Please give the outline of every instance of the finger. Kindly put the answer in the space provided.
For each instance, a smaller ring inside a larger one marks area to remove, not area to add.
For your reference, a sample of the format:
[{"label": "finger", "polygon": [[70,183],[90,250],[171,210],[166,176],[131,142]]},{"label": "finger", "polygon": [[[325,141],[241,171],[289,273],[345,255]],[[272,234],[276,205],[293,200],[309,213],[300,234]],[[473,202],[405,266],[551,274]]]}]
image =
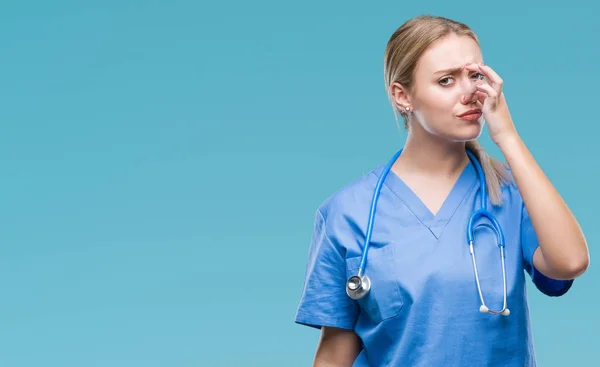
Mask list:
[{"label": "finger", "polygon": [[486,94],[490,97],[494,99],[498,96],[498,93],[495,88],[494,89],[491,85],[487,84],[483,83],[485,84],[477,84],[476,86],[478,91],[482,92]]},{"label": "finger", "polygon": [[503,81],[500,77],[492,68],[487,65],[480,63],[479,66],[480,70],[485,74],[490,83],[499,94],[501,90],[503,85]]},{"label": "finger", "polygon": [[476,93],[475,91],[476,98],[477,96],[477,101],[478,101],[483,105],[485,101],[485,100],[488,96],[487,94],[483,92],[477,91]]},{"label": "finger", "polygon": [[466,69],[473,71],[480,71],[485,77],[488,83],[499,93],[502,89],[503,84],[503,80],[499,76],[492,68],[482,63],[472,63],[466,65]]}]

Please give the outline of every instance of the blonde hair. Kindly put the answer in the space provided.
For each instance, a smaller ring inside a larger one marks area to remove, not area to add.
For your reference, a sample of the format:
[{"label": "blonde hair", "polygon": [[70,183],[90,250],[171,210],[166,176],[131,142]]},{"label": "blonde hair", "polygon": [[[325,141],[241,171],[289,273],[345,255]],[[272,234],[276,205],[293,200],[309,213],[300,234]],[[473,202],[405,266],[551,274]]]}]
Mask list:
[{"label": "blonde hair", "polygon": [[[384,71],[385,87],[393,107],[396,120],[399,113],[403,117],[405,130],[409,128],[407,114],[393,103],[393,97],[391,93],[391,86],[395,83],[399,83],[410,91],[414,86],[414,73],[418,62],[423,53],[428,49],[431,44],[451,34],[470,37],[479,44],[479,40],[473,31],[465,24],[447,18],[436,16],[424,15],[411,19],[398,28],[390,38],[386,47],[384,57]],[[498,206],[502,204],[502,184],[512,180],[505,164],[489,156],[476,139],[466,143],[466,148],[478,158],[484,172],[490,200],[493,205]]]}]

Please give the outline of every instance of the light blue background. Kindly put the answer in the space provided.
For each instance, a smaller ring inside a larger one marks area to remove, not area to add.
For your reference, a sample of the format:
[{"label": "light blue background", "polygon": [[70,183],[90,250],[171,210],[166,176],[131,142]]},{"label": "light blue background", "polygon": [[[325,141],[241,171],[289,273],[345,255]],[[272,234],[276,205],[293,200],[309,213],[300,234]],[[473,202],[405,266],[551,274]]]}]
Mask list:
[{"label": "light blue background", "polygon": [[[600,234],[598,220],[598,75],[597,10],[582,0],[556,3],[505,2],[385,1],[224,2],[166,1],[3,1],[0,9],[2,127],[0,133],[0,366],[310,366],[319,332],[292,323],[299,298],[315,209],[327,196],[371,168],[386,161],[404,141],[404,131],[398,131],[384,92],[382,71],[384,46],[392,32],[408,18],[425,13],[447,16],[470,24],[482,39],[485,61],[502,76],[513,117],[525,142],[579,219],[592,248],[592,267],[564,298],[549,299],[530,289],[536,350],[540,366],[596,365],[600,360],[596,339],[599,274],[593,256]],[[501,157],[485,132],[482,142],[495,157]]]}]

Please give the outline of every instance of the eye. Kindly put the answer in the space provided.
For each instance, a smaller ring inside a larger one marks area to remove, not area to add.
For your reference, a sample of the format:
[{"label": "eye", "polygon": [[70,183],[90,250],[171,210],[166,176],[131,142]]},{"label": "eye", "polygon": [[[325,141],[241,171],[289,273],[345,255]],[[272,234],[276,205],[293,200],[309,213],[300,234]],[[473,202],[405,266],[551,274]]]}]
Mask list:
[{"label": "eye", "polygon": [[474,79],[483,80],[485,79],[485,75],[482,74],[482,73],[475,73],[471,76],[474,77],[476,78]]},{"label": "eye", "polygon": [[450,80],[454,79],[451,77],[445,77],[441,79],[437,82],[440,84],[445,86],[449,85],[450,81]]}]

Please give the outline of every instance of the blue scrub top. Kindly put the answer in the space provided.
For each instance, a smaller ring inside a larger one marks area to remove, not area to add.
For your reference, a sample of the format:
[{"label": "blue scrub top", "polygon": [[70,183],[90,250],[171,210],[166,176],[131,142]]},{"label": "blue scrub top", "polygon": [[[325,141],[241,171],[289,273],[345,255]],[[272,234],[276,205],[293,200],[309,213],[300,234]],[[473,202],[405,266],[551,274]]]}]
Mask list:
[{"label": "blue scrub top", "polygon": [[[390,171],[381,190],[365,271],[371,279],[371,290],[367,296],[357,301],[350,299],[345,290],[347,278],[356,274],[360,262],[372,196],[383,165],[351,183],[326,200],[317,210],[301,299],[294,322],[317,328],[328,326],[354,330],[363,342],[363,348],[353,366],[536,366],[527,300],[525,272],[531,277],[537,289],[549,296],[561,296],[569,290],[573,282],[550,279],[534,269],[532,262],[533,253],[538,246],[537,238],[517,187],[513,184],[503,186],[503,204],[500,208],[488,206],[503,228],[505,240],[508,304],[511,314],[507,317],[479,312],[480,303],[466,236],[466,226],[471,215],[480,205],[478,190],[479,182],[475,168],[471,162],[464,170],[438,213],[434,215],[399,177]],[[482,291],[486,305],[493,310],[501,310],[503,303],[503,282],[500,254],[494,231],[480,225],[475,232],[475,253]]]}]

